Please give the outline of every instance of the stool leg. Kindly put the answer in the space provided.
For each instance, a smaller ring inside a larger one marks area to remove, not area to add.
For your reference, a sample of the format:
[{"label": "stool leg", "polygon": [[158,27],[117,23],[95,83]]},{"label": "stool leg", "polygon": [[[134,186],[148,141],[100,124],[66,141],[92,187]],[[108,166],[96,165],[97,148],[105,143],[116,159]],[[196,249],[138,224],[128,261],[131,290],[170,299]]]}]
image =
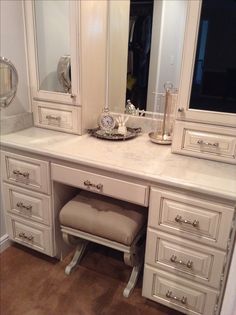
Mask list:
[{"label": "stool leg", "polygon": [[79,244],[76,246],[76,250],[74,255],[70,263],[66,266],[65,270],[65,274],[70,275],[70,274],[78,265],[83,255],[85,250],[88,243],[89,242],[85,240],[81,240]]},{"label": "stool leg", "polygon": [[142,263],[139,264],[133,267],[131,275],[128,283],[126,287],[123,292],[123,296],[127,298],[129,297],[133,290],[136,284],[142,267]]}]

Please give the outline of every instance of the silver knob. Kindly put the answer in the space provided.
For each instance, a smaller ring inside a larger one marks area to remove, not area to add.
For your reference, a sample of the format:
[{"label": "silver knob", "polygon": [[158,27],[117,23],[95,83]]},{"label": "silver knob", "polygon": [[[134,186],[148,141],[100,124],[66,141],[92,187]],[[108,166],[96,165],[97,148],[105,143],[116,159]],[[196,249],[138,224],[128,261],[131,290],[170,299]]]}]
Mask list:
[{"label": "silver knob", "polygon": [[184,109],[185,108],[182,107],[178,108],[178,112],[182,113],[183,111],[184,113]]},{"label": "silver knob", "polygon": [[76,96],[75,94],[71,94],[70,96],[73,100],[74,98],[75,100]]}]

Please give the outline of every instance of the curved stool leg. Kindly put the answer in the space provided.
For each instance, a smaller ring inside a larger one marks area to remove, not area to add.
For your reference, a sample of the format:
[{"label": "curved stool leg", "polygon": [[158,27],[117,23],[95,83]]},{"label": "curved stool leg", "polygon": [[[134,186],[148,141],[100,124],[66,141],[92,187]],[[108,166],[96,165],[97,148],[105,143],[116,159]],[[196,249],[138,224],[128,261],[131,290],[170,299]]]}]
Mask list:
[{"label": "curved stool leg", "polygon": [[129,297],[133,290],[136,284],[142,267],[142,263],[138,264],[133,267],[131,275],[128,283],[126,287],[123,292],[123,296],[127,298]]},{"label": "curved stool leg", "polygon": [[81,240],[79,244],[76,246],[76,250],[74,255],[70,263],[66,266],[65,270],[65,274],[70,275],[70,273],[74,270],[75,270],[79,263],[83,255],[88,243],[89,242],[85,240]]}]

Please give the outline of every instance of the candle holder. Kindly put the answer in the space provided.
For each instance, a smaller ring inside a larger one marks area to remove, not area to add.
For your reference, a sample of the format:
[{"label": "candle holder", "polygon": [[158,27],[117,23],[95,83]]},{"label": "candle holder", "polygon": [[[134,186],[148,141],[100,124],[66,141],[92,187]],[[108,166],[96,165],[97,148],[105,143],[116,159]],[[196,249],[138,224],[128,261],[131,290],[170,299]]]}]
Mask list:
[{"label": "candle holder", "polygon": [[155,143],[160,144],[164,144],[164,145],[173,143],[172,142],[173,124],[174,118],[173,120],[174,112],[174,103],[173,99],[174,93],[172,92],[177,91],[173,88],[173,84],[171,82],[167,82],[164,84],[165,94],[164,111],[162,117],[158,123],[157,130],[158,131],[149,133],[150,140]]}]

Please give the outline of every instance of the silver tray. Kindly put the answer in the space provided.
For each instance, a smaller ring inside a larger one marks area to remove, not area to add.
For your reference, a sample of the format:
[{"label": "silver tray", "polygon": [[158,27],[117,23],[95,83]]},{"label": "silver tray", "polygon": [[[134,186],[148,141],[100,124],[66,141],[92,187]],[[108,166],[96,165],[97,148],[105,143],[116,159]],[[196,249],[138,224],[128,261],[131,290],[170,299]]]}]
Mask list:
[{"label": "silver tray", "polygon": [[101,129],[100,128],[88,129],[88,133],[92,136],[100,139],[116,141],[127,140],[134,138],[141,132],[141,128],[131,128],[127,127],[127,132],[125,135],[118,133],[118,129],[116,128],[108,132]]}]

